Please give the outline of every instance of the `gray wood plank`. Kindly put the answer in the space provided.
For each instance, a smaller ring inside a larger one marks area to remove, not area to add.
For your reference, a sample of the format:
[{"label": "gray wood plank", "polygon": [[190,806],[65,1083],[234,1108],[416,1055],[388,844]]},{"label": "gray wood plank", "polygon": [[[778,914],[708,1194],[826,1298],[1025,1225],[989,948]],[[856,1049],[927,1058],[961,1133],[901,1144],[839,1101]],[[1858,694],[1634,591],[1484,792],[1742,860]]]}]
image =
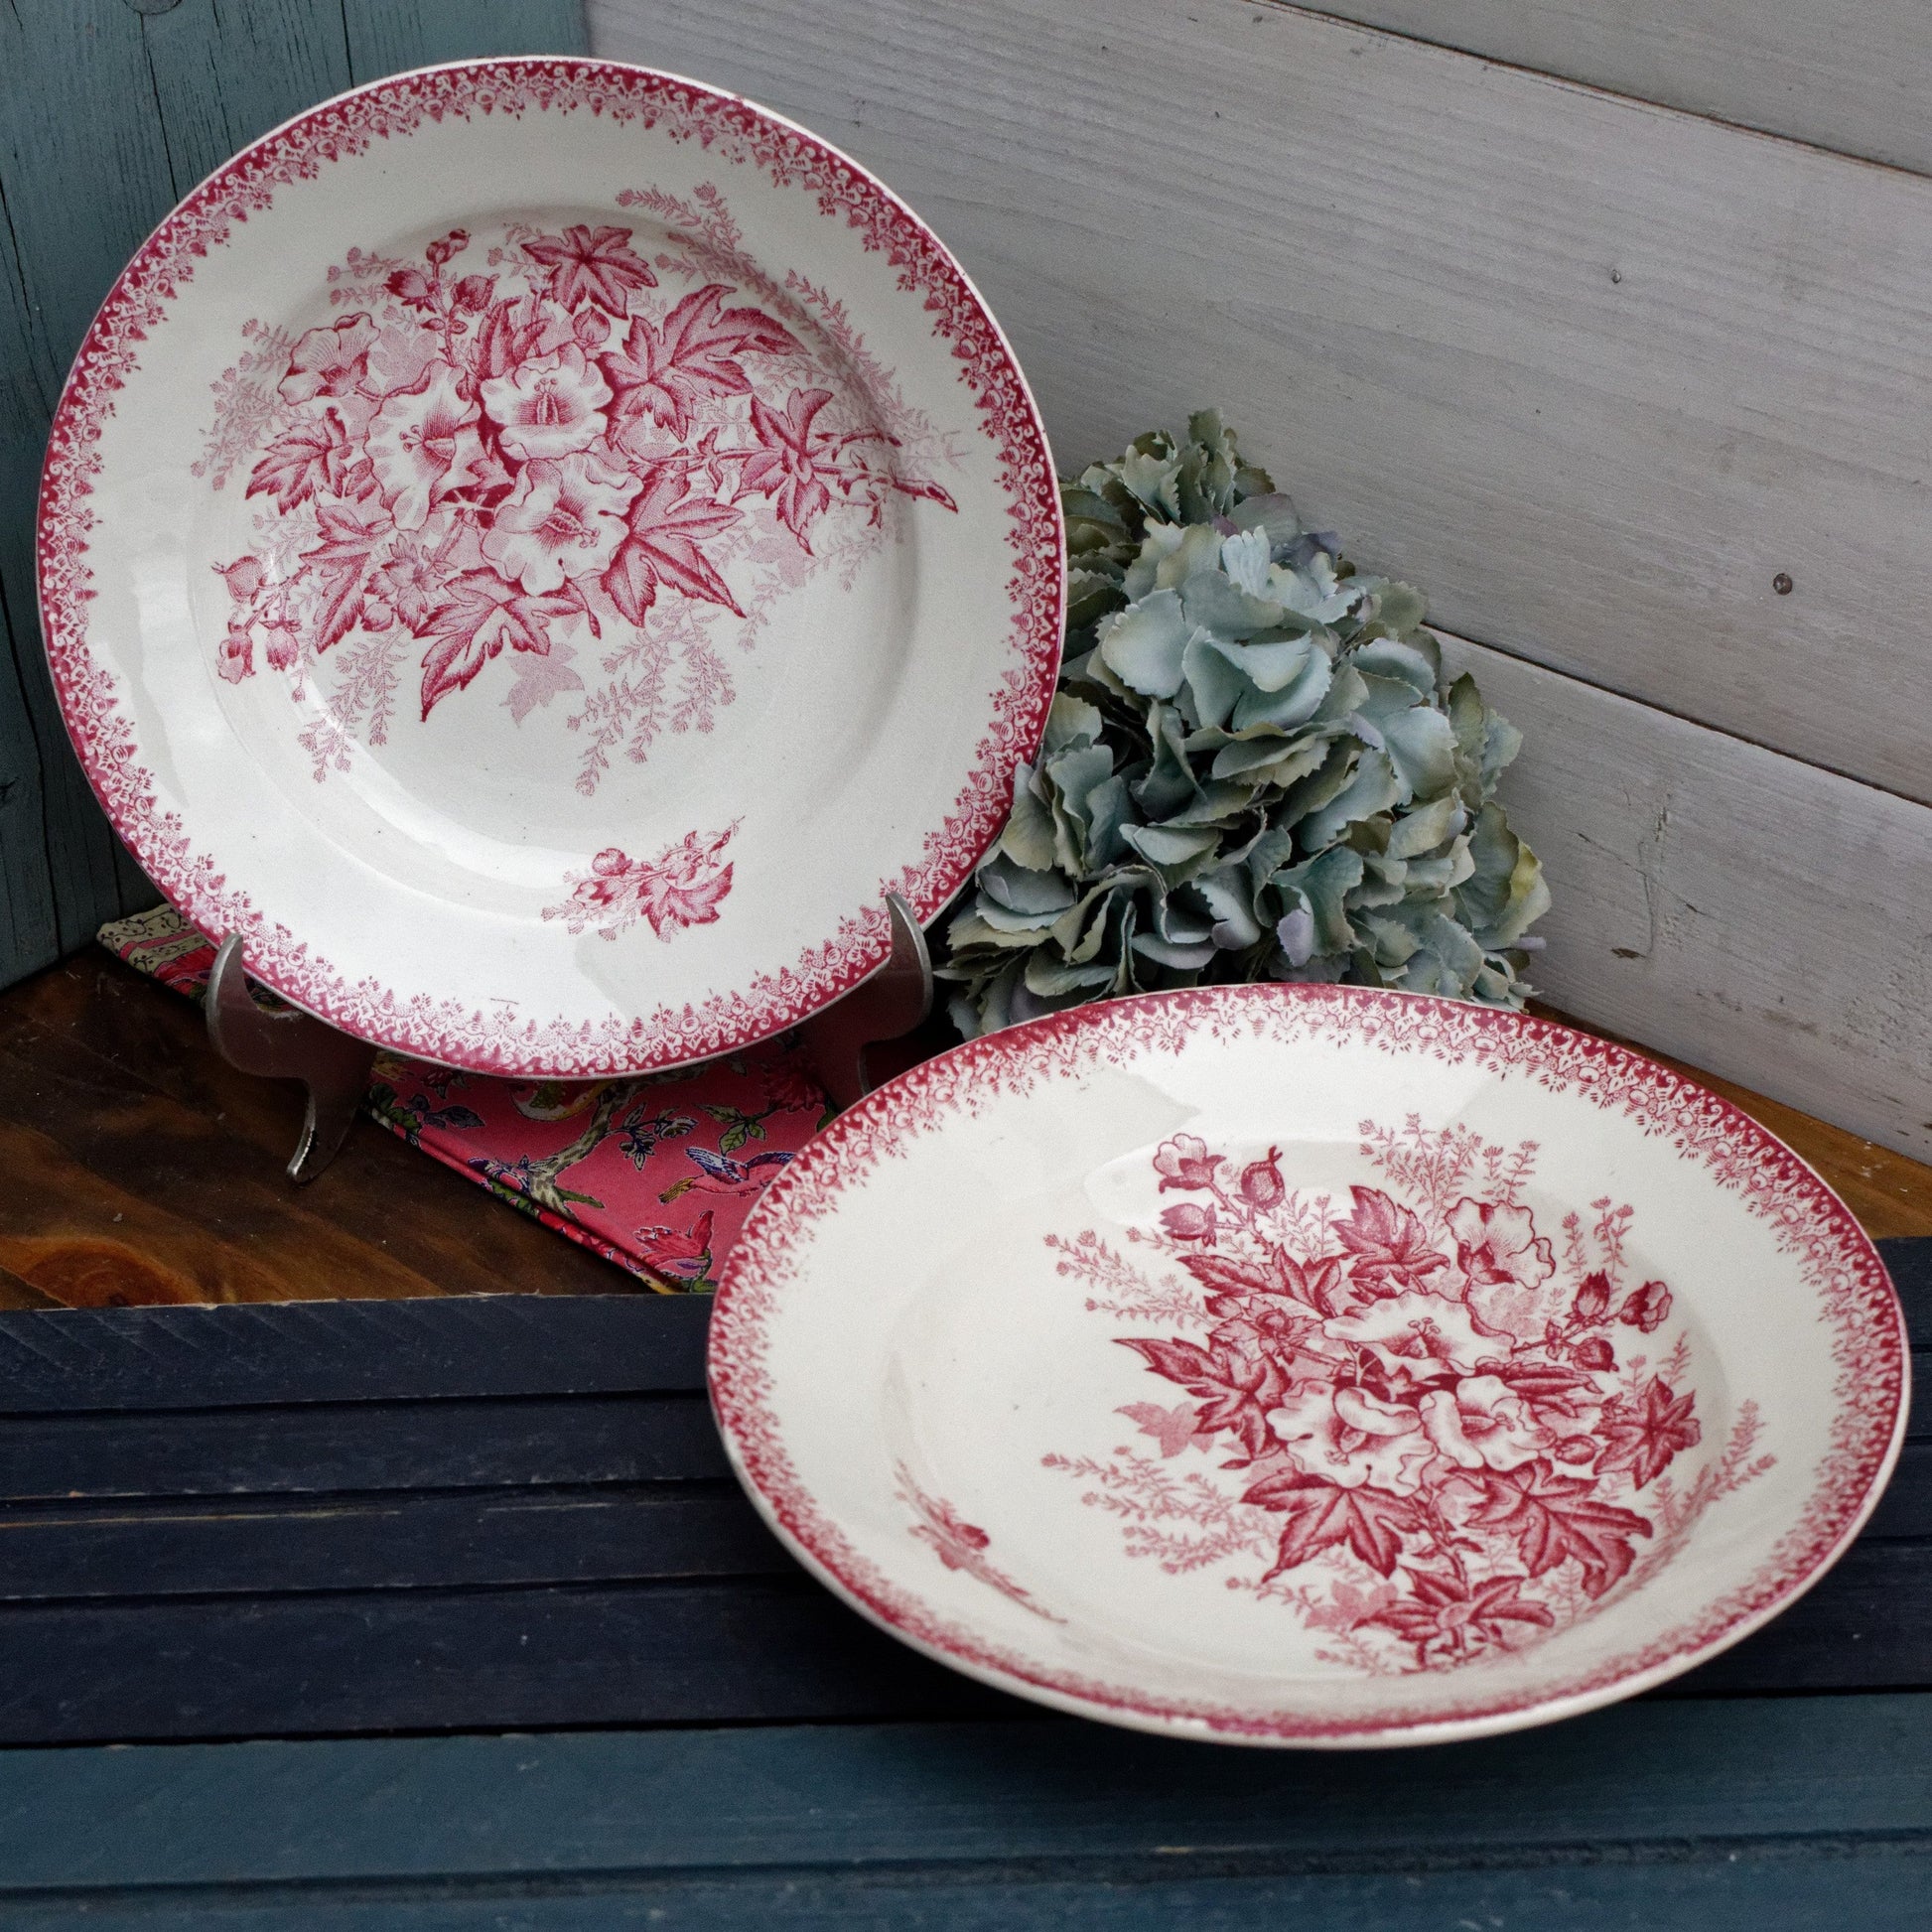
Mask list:
[{"label": "gray wood plank", "polygon": [[1531,663],[1445,638],[1448,660],[1475,671],[1486,697],[1525,733],[1525,750],[1502,783],[1513,821],[1542,858],[1554,897],[1531,977],[1551,1004],[1923,1160],[1932,1159],[1932,809],[1647,708]]},{"label": "gray wood plank", "polygon": [[70,753],[45,668],[33,591],[33,512],[46,428],[69,363],[96,307],[124,263],[174,202],[229,153],[316,99],[390,70],[480,52],[580,52],[585,38],[579,0],[422,0],[388,7],[373,0],[253,0],[241,8],[211,0],[21,0],[0,11],[0,986],[85,944],[101,920],[158,897],[109,831]]},{"label": "gray wood plank", "polygon": [[1582,0],[1324,0],[1319,12],[1872,160],[1932,174],[1932,120],[1925,108],[1932,91],[1932,50],[1923,9],[1915,0],[1623,0],[1612,7]]},{"label": "gray wood plank", "polygon": [[1213,1750],[1068,1721],[347,1741],[0,1754],[0,1880],[12,1902],[61,1888],[331,1882],[842,1867],[886,1869],[915,1862],[1109,1860],[1164,1853],[1178,1862],[1374,1864],[1674,1841],[1681,1846],[1925,1837],[1932,1814],[1932,1736],[1923,1696],[1618,1706],[1558,1726],[1402,1755]]},{"label": "gray wood plank", "polygon": [[[791,113],[881,171],[961,254],[1017,344],[1063,466],[1117,452],[1134,432],[1218,403],[1318,527],[1345,532],[1357,557],[1422,585],[1449,629],[1908,795],[1932,799],[1922,721],[1932,713],[1932,660],[1905,609],[1922,582],[1932,365],[1932,182],[1267,3],[1147,0],[998,0],[941,9],[909,0],[744,0],[726,12],[648,0],[591,0],[593,46],[705,76]],[[1895,902],[1911,882],[1878,876],[1866,890]]]}]

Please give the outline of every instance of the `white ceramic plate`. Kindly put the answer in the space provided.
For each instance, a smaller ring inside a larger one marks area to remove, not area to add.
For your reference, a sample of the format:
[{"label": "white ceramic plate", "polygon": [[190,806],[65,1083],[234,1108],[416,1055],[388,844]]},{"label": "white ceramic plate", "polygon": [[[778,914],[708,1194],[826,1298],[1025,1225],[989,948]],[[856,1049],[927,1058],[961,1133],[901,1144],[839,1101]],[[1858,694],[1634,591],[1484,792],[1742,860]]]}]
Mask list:
[{"label": "white ceramic plate", "polygon": [[992,317],[944,246],[871,175],[803,130],[740,99],[656,71],[585,61],[511,59],[439,68],[356,90],[293,120],[229,162],[170,214],[118,281],[84,343],[56,417],[40,506],[40,585],[50,659],[72,739],[110,818],[155,882],[206,931],[246,933],[250,969],[290,1000],[351,1032],[440,1062],[499,1072],[588,1076],[673,1064],[764,1036],[829,1002],[885,960],[887,892],[936,912],[996,833],[1051,698],[1061,631],[1062,532],[1049,453],[1024,380]]},{"label": "white ceramic plate", "polygon": [[1819,1177],[1761,1127],[1679,1075],[1616,1046],[1524,1017],[1415,996],[1319,986],[1156,994],[1043,1019],[954,1050],[879,1089],[806,1148],[758,1205],[726,1269],[710,1335],[712,1399],[741,1478],[775,1531],[833,1589],[911,1645],[1020,1695],[1126,1725],[1239,1742],[1342,1746],[1443,1740],[1547,1721],[1626,1696],[1687,1669],[1775,1615],[1837,1559],[1874,1503],[1903,1439],[1908,1364],[1901,1311],[1873,1247]]}]

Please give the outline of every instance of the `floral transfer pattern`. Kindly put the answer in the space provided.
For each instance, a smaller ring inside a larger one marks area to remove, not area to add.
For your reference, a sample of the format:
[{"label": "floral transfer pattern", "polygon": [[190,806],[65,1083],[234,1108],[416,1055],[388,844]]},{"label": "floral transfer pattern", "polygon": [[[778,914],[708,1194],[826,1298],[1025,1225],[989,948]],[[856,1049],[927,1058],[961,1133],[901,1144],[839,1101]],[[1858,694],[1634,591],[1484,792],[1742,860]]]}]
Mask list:
[{"label": "floral transfer pattern", "polygon": [[1545,1235],[1524,1196],[1538,1149],[1485,1145],[1469,1128],[1428,1129],[1414,1116],[1396,1131],[1363,1122],[1361,1152],[1387,1184],[1352,1184],[1345,1199],[1289,1186],[1276,1147],[1245,1159],[1182,1133],[1162,1144],[1152,1163],[1165,1205],[1151,1225],[1130,1229],[1131,1259],[1093,1233],[1049,1240],[1061,1275],[1089,1285],[1089,1309],[1138,1325],[1157,1318],[1171,1332],[1119,1338],[1184,1400],[1132,1402],[1120,1410],[1149,1445],[1103,1457],[1050,1454],[1043,1461],[1083,1482],[1085,1502],[1122,1518],[1126,1552],[1175,1575],[1219,1567],[1229,1587],[1281,1604],[1323,1638],[1322,1658],[1378,1674],[1440,1669],[1530,1644],[1668,1558],[1706,1505],[1771,1466],[1750,1456],[1759,1419],[1744,1401],[1724,1453],[1688,1467],[1704,1441],[1689,1335],[1669,1330],[1673,1297],[1664,1281],[1634,1279],[1625,1248],[1633,1210],[1602,1198]]},{"label": "floral transfer pattern", "polygon": [[[525,57],[459,64],[374,83],[302,115],[219,168],[161,224],[114,283],[76,357],[51,428],[37,523],[38,589],[51,674],[81,764],[108,817],[154,883],[205,929],[246,934],[251,969],[265,984],[343,1029],[473,1070],[594,1078],[717,1054],[794,1024],[858,983],[890,954],[890,921],[876,900],[852,908],[784,965],[709,997],[635,1013],[517,1015],[395,985],[321,951],[236,881],[191,829],[157,777],[89,614],[95,610],[102,439],[121,392],[140,376],[147,348],[208,257],[228,244],[240,224],[274,209],[283,191],[432,127],[461,122],[581,115],[698,148],[720,168],[805,198],[821,216],[854,232],[865,252],[887,259],[953,358],[973,411],[974,445],[992,453],[1010,565],[1004,613],[1007,662],[966,775],[942,818],[922,831],[917,856],[885,880],[926,920],[948,901],[1003,824],[1011,803],[1011,769],[1035,751],[1055,684],[1064,617],[1064,530],[1045,435],[1012,356],[984,305],[931,231],[846,157],[743,101],[671,75],[598,61]],[[259,342],[235,363],[235,387],[248,387]],[[269,408],[275,383],[256,393]]]},{"label": "floral transfer pattern", "polygon": [[988,1554],[991,1538],[985,1530],[962,1519],[950,1505],[923,1492],[902,1462],[896,1465],[897,1495],[917,1517],[909,1533],[935,1553],[945,1569],[970,1575],[1015,1602],[1052,1623],[1065,1621],[1042,1607],[1024,1587],[993,1563]]},{"label": "floral transfer pattern", "polygon": [[615,757],[642,762],[662,732],[708,731],[737,692],[723,644],[751,649],[778,600],[828,565],[849,585],[860,563],[895,533],[906,498],[955,507],[947,490],[913,471],[958,462],[961,452],[905,401],[834,299],[793,272],[782,284],[751,259],[722,194],[707,184],[687,202],[653,189],[623,193],[651,223],[571,223],[555,234],[512,223],[488,241],[454,228],[411,259],[355,250],[330,274],[337,320],[297,336],[250,321],[243,355],[215,384],[215,422],[197,470],[218,490],[237,475],[256,510],[251,548],[221,568],[230,604],[217,671],[235,684],[270,670],[323,700],[323,716],[301,733],[318,780],[348,763],[353,743],[387,744],[406,698],[419,724],[472,689],[495,688],[517,726],[562,699],[564,723],[581,737],[576,786],[592,794]]},{"label": "floral transfer pattern", "polygon": [[563,919],[573,937],[590,928],[609,941],[642,918],[661,940],[689,927],[716,922],[733,883],[733,865],[721,856],[738,828],[738,821],[717,835],[692,832],[651,860],[632,860],[615,846],[599,853],[586,873],[566,875],[573,892],[564,902],[542,908],[544,919]]}]

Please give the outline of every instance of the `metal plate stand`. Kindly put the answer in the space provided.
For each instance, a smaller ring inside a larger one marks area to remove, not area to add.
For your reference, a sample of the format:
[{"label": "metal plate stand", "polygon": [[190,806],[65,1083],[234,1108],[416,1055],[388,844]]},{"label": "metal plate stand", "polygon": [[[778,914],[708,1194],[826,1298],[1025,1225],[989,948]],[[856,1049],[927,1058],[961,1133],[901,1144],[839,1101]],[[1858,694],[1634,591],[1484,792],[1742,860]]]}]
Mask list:
[{"label": "metal plate stand", "polygon": [[[244,968],[242,934],[230,934],[219,946],[207,986],[205,1009],[209,1039],[224,1059],[249,1074],[302,1081],[308,1093],[303,1131],[286,1172],[298,1184],[312,1180],[326,1169],[342,1145],[363,1097],[377,1048],[302,1012],[264,1009],[250,992]],[[801,1038],[834,1106],[843,1111],[870,1089],[865,1052],[870,1045],[898,1037],[923,1022],[932,1007],[933,980],[924,936],[903,899],[895,893],[886,899],[894,946],[887,962],[862,985],[800,1028]]]}]

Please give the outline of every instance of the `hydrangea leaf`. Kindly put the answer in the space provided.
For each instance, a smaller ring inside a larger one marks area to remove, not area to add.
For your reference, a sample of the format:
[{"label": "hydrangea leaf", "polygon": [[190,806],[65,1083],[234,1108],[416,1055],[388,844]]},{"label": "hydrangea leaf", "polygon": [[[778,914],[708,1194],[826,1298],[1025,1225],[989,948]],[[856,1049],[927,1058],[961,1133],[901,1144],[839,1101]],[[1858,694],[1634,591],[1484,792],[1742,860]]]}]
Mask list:
[{"label": "hydrangea leaf", "polygon": [[1130,688],[1144,696],[1171,699],[1178,692],[1182,679],[1182,656],[1192,631],[1178,594],[1170,588],[1153,592],[1103,622],[1099,634],[1099,654],[1103,662]]}]

